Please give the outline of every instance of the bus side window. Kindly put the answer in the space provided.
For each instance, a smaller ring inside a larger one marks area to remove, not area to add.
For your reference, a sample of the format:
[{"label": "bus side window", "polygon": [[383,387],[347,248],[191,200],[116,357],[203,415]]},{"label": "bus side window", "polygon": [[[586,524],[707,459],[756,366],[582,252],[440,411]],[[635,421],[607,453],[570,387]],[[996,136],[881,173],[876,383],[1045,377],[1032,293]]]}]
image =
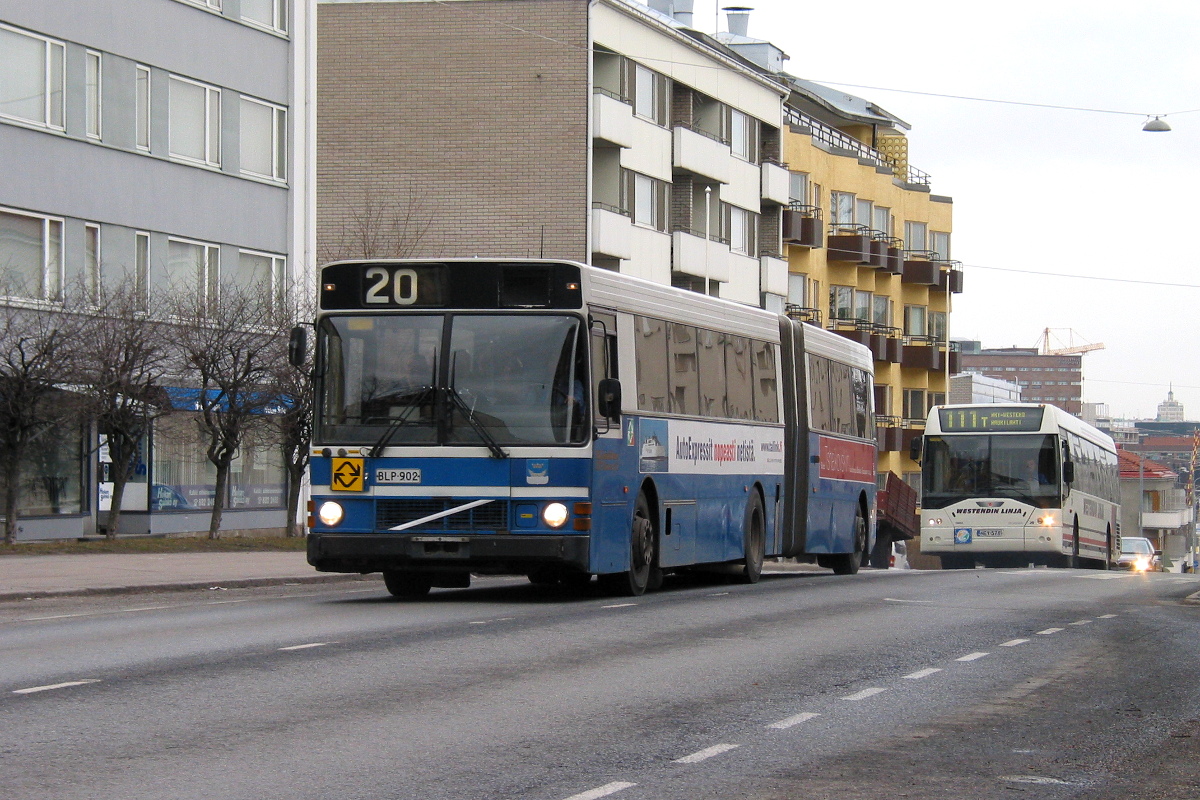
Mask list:
[{"label": "bus side window", "polygon": [[611,420],[618,417],[619,409],[606,415],[605,409],[601,408],[601,384],[607,380],[616,381],[618,377],[616,322],[615,317],[605,314],[593,314],[589,340],[591,355],[591,377],[594,418],[599,425],[601,420]]}]

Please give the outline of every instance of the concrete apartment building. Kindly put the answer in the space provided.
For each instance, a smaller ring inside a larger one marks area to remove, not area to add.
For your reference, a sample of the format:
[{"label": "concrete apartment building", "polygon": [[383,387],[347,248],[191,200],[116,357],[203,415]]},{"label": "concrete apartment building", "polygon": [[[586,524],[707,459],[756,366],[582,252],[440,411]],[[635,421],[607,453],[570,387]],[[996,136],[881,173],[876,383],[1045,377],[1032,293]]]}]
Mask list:
[{"label": "concrete apartment building", "polygon": [[[0,0],[0,165],[0,260],[5,270],[3,304],[53,309],[65,288],[79,281],[101,285],[132,276],[150,297],[177,286],[278,285],[313,274],[315,241],[312,221],[312,0],[127,0],[99,3],[70,0]],[[212,491],[211,469],[198,440],[192,445],[185,436],[157,437],[123,502],[123,533],[169,533],[207,530]],[[35,488],[22,492],[22,539],[94,535],[105,498],[97,434],[90,430],[56,440],[55,475],[39,475],[64,487],[52,503]],[[283,470],[277,453],[246,451],[237,465],[224,529],[277,528],[283,526]],[[177,433],[195,428],[183,411],[159,424]]]},{"label": "concrete apartment building", "polygon": [[944,401],[953,358],[948,342],[950,295],[962,289],[961,272],[950,259],[951,200],[931,194],[928,178],[908,165],[905,124],[867,101],[799,80],[782,70],[786,55],[768,42],[748,37],[745,13],[734,12],[731,31],[710,36],[692,28],[691,3],[684,0],[456,0],[319,0],[318,240],[321,258],[388,256],[496,256],[568,258],[799,317],[866,344],[875,352],[881,471],[913,476],[918,468],[907,457],[907,442],[919,433],[929,406]]}]

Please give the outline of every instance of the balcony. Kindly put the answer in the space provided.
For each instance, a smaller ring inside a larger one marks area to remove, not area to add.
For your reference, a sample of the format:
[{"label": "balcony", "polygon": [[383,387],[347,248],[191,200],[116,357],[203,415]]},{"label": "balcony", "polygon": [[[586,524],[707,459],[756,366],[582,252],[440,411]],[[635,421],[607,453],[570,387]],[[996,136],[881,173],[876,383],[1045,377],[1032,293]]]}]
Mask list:
[{"label": "balcony", "polygon": [[761,291],[782,296],[786,296],[788,292],[788,278],[789,272],[787,259],[775,254],[764,254],[759,257],[760,265],[760,285]]},{"label": "balcony", "polygon": [[610,93],[598,89],[593,92],[592,124],[593,130],[593,138],[605,141],[623,148],[633,147],[634,141],[634,118],[632,106]]},{"label": "balcony", "polygon": [[718,239],[705,239],[703,235],[689,231],[677,230],[672,233],[672,270],[694,276],[728,283],[730,274],[730,258],[731,252],[728,244]]},{"label": "balcony", "polygon": [[853,263],[861,265],[871,265],[872,232],[864,226],[840,223],[835,223],[830,225],[830,232],[827,242],[829,260]]},{"label": "balcony", "polygon": [[733,158],[728,144],[706,133],[701,133],[677,124],[672,130],[673,140],[673,167],[727,185],[732,178]]},{"label": "balcony", "polygon": [[1191,520],[1192,516],[1190,510],[1186,508],[1171,511],[1141,512],[1141,526],[1143,530],[1150,529],[1158,529],[1169,530],[1176,529],[1186,526]]},{"label": "balcony", "polygon": [[928,370],[933,371],[942,371],[946,366],[944,350],[928,341],[921,342],[924,337],[909,337],[909,343],[904,344],[900,363],[902,367]]},{"label": "balcony", "polygon": [[903,283],[937,286],[939,282],[939,263],[934,258],[934,253],[927,251],[905,251],[901,279]]},{"label": "balcony", "polygon": [[785,307],[785,313],[790,319],[815,325],[820,327],[822,323],[822,314],[820,309],[814,308],[804,307],[797,304],[787,304]]},{"label": "balcony", "polygon": [[879,452],[900,452],[904,446],[904,430],[901,426],[901,421],[900,417],[876,414],[876,435]]},{"label": "balcony", "polygon": [[902,359],[902,342],[898,337],[899,330],[864,320],[835,320],[832,329],[837,334],[868,347],[871,351],[873,360],[878,361],[897,363]]},{"label": "balcony", "polygon": [[784,166],[764,161],[761,165],[761,196],[763,200],[783,205],[788,205],[790,198],[790,173]]},{"label": "balcony", "polygon": [[944,292],[961,293],[963,289],[963,275],[961,267],[961,262],[954,261],[952,262],[940,262],[944,268],[939,275],[938,289]]},{"label": "balcony", "polygon": [[820,209],[814,206],[793,203],[782,211],[782,238],[785,244],[816,248],[822,247],[823,242],[823,227]]},{"label": "balcony", "polygon": [[591,218],[592,230],[591,241],[592,253],[628,260],[632,257],[632,221],[627,212],[612,206],[597,203],[593,203]]}]

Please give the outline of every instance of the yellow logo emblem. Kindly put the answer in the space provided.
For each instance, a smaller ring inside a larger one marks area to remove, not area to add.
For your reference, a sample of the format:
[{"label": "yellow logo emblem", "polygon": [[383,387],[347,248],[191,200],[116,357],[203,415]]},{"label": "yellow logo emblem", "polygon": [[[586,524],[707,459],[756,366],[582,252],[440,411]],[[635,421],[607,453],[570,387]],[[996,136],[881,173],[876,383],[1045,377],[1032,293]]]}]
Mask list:
[{"label": "yellow logo emblem", "polygon": [[332,463],[332,472],[330,488],[335,491],[364,491],[364,461],[360,458],[333,458]]}]

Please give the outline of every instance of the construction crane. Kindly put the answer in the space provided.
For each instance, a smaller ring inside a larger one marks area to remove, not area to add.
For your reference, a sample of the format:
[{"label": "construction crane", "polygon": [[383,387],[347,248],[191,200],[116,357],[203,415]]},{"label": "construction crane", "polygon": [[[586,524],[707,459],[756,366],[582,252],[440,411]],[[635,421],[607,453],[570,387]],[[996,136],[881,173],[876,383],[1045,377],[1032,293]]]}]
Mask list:
[{"label": "construction crane", "polygon": [[[1040,355],[1065,355],[1082,354],[1106,348],[1103,343],[1090,343],[1080,337],[1078,338],[1084,342],[1077,345],[1075,341],[1078,334],[1072,329],[1057,329],[1045,328],[1037,344]],[[1065,341],[1059,334],[1065,331],[1066,335]]]}]

